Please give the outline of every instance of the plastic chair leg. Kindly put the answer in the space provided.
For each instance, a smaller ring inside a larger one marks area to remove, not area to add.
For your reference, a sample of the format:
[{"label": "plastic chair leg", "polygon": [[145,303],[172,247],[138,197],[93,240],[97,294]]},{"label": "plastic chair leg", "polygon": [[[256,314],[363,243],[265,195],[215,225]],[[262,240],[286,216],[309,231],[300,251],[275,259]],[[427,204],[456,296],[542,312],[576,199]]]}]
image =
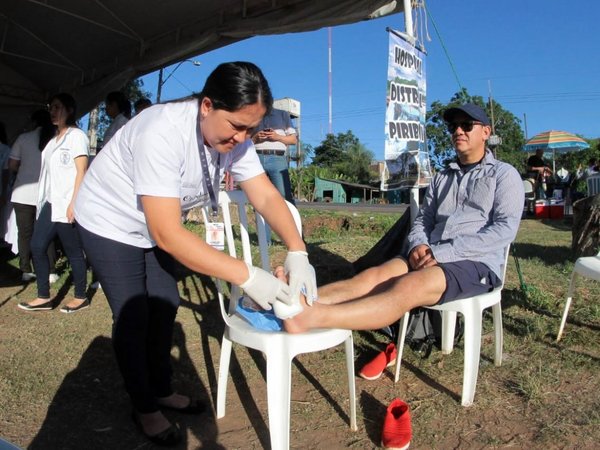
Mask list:
[{"label": "plastic chair leg", "polygon": [[457,313],[456,311],[442,311],[442,354],[450,354],[453,350],[455,330],[456,323]]},{"label": "plastic chair leg", "polygon": [[478,375],[479,364],[481,344],[482,320],[482,316],[481,311],[465,311],[464,316],[465,327],[464,334],[464,353],[465,353],[462,396],[461,403],[464,406],[470,406],[473,402]]},{"label": "plastic chair leg", "polygon": [[268,417],[271,445],[271,450],[289,450],[290,416],[291,376],[291,360],[285,357],[283,349],[279,348],[269,352],[266,356],[267,360],[267,387]]},{"label": "plastic chair leg", "polygon": [[561,338],[563,333],[567,318],[571,303],[574,290],[575,284],[577,277],[577,272],[574,270],[572,273],[569,287],[566,301],[565,306],[562,317],[556,341],[558,342]]},{"label": "plastic chair leg", "polygon": [[221,349],[218,378],[217,397],[217,419],[221,418],[225,416],[225,412],[226,396],[229,368],[230,359],[232,347],[232,342],[224,336],[222,340]]},{"label": "plastic chair leg", "polygon": [[402,358],[405,341],[405,337],[407,329],[409,318],[410,313],[408,310],[400,320],[398,333],[397,346],[396,344],[397,355],[395,367],[395,372],[394,383],[398,382],[399,379],[400,369]]},{"label": "plastic chair leg", "polygon": [[502,304],[498,303],[492,306],[494,333],[495,350],[494,359],[495,366],[500,366],[502,362],[503,348],[503,335],[502,312],[501,305]]},{"label": "plastic chair leg", "polygon": [[351,333],[350,335],[346,340],[344,344],[345,346],[348,380],[349,391],[350,411],[349,415],[350,423],[350,427],[352,431],[357,431],[356,410],[356,403],[355,382],[354,365],[353,342],[353,337]]}]

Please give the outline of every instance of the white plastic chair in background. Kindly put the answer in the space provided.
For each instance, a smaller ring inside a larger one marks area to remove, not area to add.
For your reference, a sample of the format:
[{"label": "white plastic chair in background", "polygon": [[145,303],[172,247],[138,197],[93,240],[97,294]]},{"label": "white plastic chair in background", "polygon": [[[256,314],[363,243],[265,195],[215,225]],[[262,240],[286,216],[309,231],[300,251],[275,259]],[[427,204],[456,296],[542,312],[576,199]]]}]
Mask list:
[{"label": "white plastic chair in background", "polygon": [[[502,360],[503,338],[501,300],[501,292],[503,288],[506,276],[506,270],[510,247],[510,244],[505,251],[505,259],[502,278],[502,285],[487,293],[472,297],[448,302],[427,308],[442,311],[442,354],[450,354],[453,349],[457,312],[464,316],[464,352],[465,358],[463,376],[463,385],[461,402],[462,406],[470,406],[473,402],[477,382],[480,356],[482,328],[482,314],[484,309],[492,308],[495,344],[494,364],[500,367]],[[407,326],[410,312],[407,312],[400,321],[397,346],[397,355],[395,371],[395,382],[398,382]]]},{"label": "white plastic chair in background", "polygon": [[534,213],[534,208],[536,197],[533,182],[528,179],[523,179],[523,184],[525,196],[525,202],[527,209],[527,213]]},{"label": "white plastic chair in background", "polygon": [[[236,303],[241,294],[239,286],[228,286],[223,280],[218,280],[218,295],[222,317],[226,324],[222,342],[219,368],[217,402],[217,419],[225,416],[226,393],[232,342],[261,351],[265,355],[267,364],[267,384],[268,418],[272,450],[284,450],[289,448],[290,403],[291,381],[291,362],[298,354],[314,352],[327,349],[344,343],[345,347],[348,383],[349,384],[350,426],[351,430],[357,430],[353,341],[352,331],[338,329],[314,330],[299,334],[291,334],[284,332],[260,331],[235,314]],[[219,203],[222,210],[225,229],[227,250],[231,256],[237,257],[236,240],[234,235],[230,207],[237,209],[239,220],[239,237],[241,241],[242,259],[248,263],[252,263],[252,248],[249,235],[247,211],[248,202],[244,192],[238,191],[219,192]],[[265,231],[265,220],[256,212],[256,226],[258,234],[260,257],[259,265],[266,270],[270,270],[269,254]],[[288,204],[300,232],[301,228],[300,216],[295,206]],[[229,287],[229,309],[224,306]]]},{"label": "white plastic chair in background", "polygon": [[557,336],[557,343],[561,338],[563,333],[572,299],[575,288],[578,275],[598,281],[600,281],[600,251],[596,256],[582,257],[577,259],[572,273],[568,290],[566,302],[561,322]]},{"label": "white plastic chair in background", "polygon": [[595,175],[590,176],[587,178],[588,196],[592,196],[600,194],[600,174]]}]

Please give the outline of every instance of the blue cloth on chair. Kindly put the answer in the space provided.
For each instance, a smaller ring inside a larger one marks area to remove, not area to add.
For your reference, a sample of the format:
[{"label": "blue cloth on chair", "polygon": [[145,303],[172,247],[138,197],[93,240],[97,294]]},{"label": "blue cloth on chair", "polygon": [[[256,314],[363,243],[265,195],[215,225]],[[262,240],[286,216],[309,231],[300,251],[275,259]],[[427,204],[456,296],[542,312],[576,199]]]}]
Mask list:
[{"label": "blue cloth on chair", "polygon": [[277,318],[272,310],[263,310],[260,306],[250,299],[246,297],[241,297],[238,301],[236,307],[236,313],[257,329],[265,331],[281,331],[283,328],[283,324],[282,320]]}]

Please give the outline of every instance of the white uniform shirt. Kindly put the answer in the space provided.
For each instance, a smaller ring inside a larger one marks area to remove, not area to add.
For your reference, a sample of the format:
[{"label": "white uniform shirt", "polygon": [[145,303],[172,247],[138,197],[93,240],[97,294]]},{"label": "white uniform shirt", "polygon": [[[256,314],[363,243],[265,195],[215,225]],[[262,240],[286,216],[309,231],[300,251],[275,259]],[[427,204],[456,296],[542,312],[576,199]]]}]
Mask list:
[{"label": "white uniform shirt", "polygon": [[103,146],[106,146],[110,139],[115,135],[117,131],[121,128],[127,123],[129,119],[125,116],[123,114],[119,113],[113,120],[109,126],[104,134],[103,141]]},{"label": "white uniform shirt", "polygon": [[[95,159],[84,179],[76,200],[75,211],[77,222],[89,231],[106,238],[141,248],[149,248],[156,245],[149,232],[140,200],[141,195],[179,198],[183,210],[210,202],[203,176],[196,136],[196,124],[198,113],[198,99],[181,102],[176,102],[153,106],[128,122]],[[223,178],[225,170],[229,170],[236,181],[245,181],[264,172],[251,142],[247,140],[225,155],[201,143],[201,150],[206,153],[210,177],[217,196],[219,182]]]},{"label": "white uniform shirt", "polygon": [[89,140],[85,132],[75,127],[69,127],[65,134],[59,140],[55,137],[48,142],[42,153],[42,162],[38,190],[37,215],[41,212],[41,208],[46,201],[52,204],[52,222],[59,222],[68,223],[67,215],[67,209],[72,199],[77,171],[74,160],[81,156],[89,156]]},{"label": "white uniform shirt", "polygon": [[39,148],[39,143],[41,128],[39,127],[34,130],[19,135],[12,148],[9,158],[20,162],[13,188],[11,199],[13,203],[36,206],[38,198],[38,182],[40,174],[41,164],[41,152]]},{"label": "white uniform shirt", "polygon": [[[265,116],[257,128],[258,131],[270,128],[274,130],[279,135],[285,136],[298,134],[292,125],[290,116],[288,112],[278,109],[272,109],[271,114]],[[254,145],[257,150],[281,150],[285,151],[288,147],[285,143],[277,141],[265,141]]]}]

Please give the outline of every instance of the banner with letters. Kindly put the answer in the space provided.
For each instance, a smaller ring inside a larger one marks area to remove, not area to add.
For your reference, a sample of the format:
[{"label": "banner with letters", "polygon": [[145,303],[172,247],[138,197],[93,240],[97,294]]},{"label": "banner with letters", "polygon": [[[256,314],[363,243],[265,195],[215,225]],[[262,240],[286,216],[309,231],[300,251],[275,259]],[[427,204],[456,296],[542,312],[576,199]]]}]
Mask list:
[{"label": "banner with letters", "polygon": [[388,75],[386,95],[385,138],[385,162],[381,179],[381,190],[389,190],[428,185],[431,179],[431,169],[427,151],[425,125],[426,121],[426,83],[425,54],[391,30],[389,36]]}]

